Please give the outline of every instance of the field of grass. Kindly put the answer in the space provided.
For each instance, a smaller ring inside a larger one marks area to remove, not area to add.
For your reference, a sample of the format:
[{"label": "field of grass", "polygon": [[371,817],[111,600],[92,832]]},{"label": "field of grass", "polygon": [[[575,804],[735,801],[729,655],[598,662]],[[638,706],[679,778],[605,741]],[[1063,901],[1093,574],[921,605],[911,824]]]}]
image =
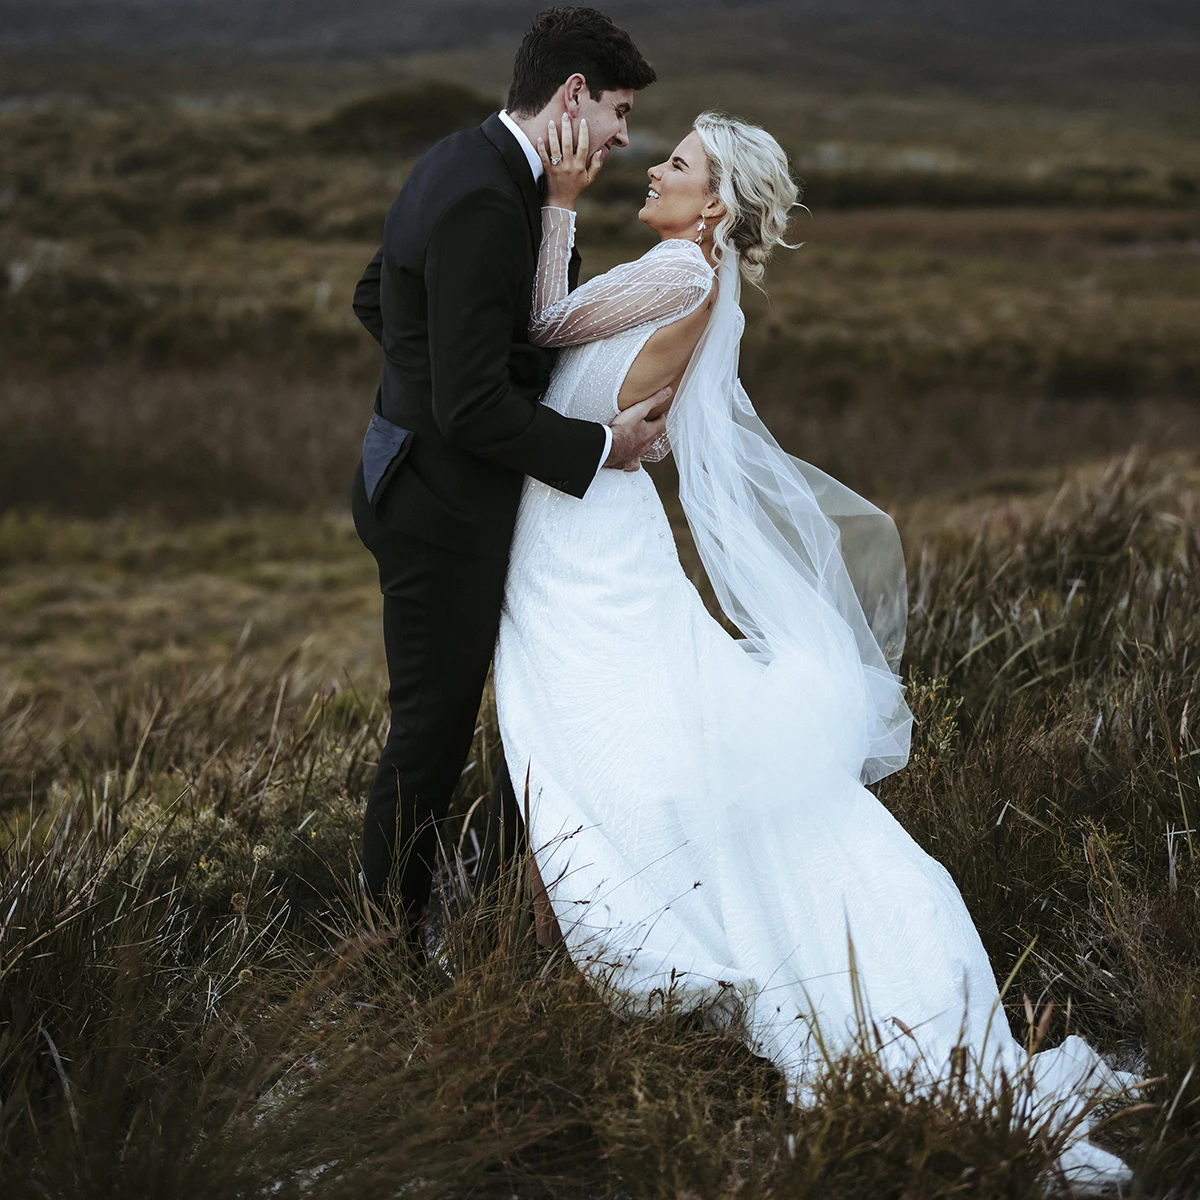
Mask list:
[{"label": "field of grass", "polygon": [[[646,1025],[616,1020],[580,984],[559,955],[535,947],[519,878],[467,909],[449,931],[459,976],[449,991],[364,930],[353,887],[362,791],[385,729],[370,561],[344,522],[249,518],[175,526],[147,519],[59,522],[11,515],[0,528],[0,673],[7,682],[0,718],[0,783],[4,806],[0,1144],[6,1171],[30,1196],[487,1195],[1029,1196],[1053,1156],[1054,1138],[947,1095],[938,1107],[906,1097],[902,1083],[832,1064],[816,1113],[781,1107],[774,1073],[736,1042],[678,1014]],[[1072,1028],[1154,1083],[1101,1137],[1137,1166],[1141,1196],[1190,1196],[1199,1170],[1200,957],[1195,643],[1200,635],[1200,458],[1113,461],[1013,496],[935,497],[898,510],[912,565],[912,625],[906,665],[919,726],[911,766],[882,785],[881,797],[958,882],[1001,978],[1017,968],[1006,1006],[1016,1034],[1026,1036],[1026,997],[1052,1043]],[[498,746],[489,700],[455,807],[461,823],[487,787]],[[480,810],[455,832],[469,857]]]},{"label": "field of grass", "polygon": [[[792,234],[806,245],[780,255],[769,277],[769,298],[748,294],[742,373],[752,396],[787,445],[859,485],[896,493],[1121,451],[1134,441],[1160,447],[1197,442],[1200,300],[1200,140],[1185,126],[1147,118],[923,96],[838,96],[731,81],[740,109],[779,133],[805,182],[811,215],[799,213]],[[490,68],[453,55],[440,64],[454,77],[475,68],[482,96],[412,84],[399,105],[382,94],[348,100],[284,104],[276,95],[226,109],[142,99],[107,108],[17,107],[0,118],[0,505],[36,504],[91,515],[153,504],[174,516],[244,511],[258,505],[341,504],[377,376],[376,350],[348,310],[350,290],[375,246],[383,214],[420,144],[446,110],[454,124],[487,107]],[[587,273],[644,250],[649,240],[635,218],[647,165],[663,154],[705,95],[685,79],[645,95],[631,148],[609,165],[585,200],[581,223]]]},{"label": "field of grass", "polygon": [[[874,1071],[869,1053],[830,1068],[814,1111],[787,1109],[770,1066],[683,1013],[648,1023],[618,1021],[530,931],[530,900],[518,871],[450,922],[454,986],[404,960],[354,890],[363,796],[386,726],[375,568],[350,528],[345,497],[377,376],[376,349],[348,312],[350,292],[421,137],[414,92],[397,108],[386,90],[441,78],[496,99],[508,50],[489,47],[383,62],[268,63],[75,59],[67,80],[56,55],[0,61],[0,922],[0,1173],[6,1196],[578,1197],[1031,1197],[1055,1156],[1054,1134],[950,1092],[931,1103]],[[806,49],[806,77],[792,70],[784,18],[757,71],[749,27],[721,43],[660,44],[665,82],[638,99],[635,144],[609,164],[581,210],[586,273],[599,271],[649,244],[634,218],[644,175],[698,110],[716,101],[776,131],[806,183],[810,211],[768,275],[769,297],[747,291],[742,378],[782,443],[895,512],[910,561],[910,637],[904,665],[918,722],[911,765],[878,788],[882,800],[955,877],[992,957],[1016,1036],[1081,1034],[1151,1083],[1099,1136],[1135,1166],[1140,1197],[1200,1197],[1200,712],[1195,651],[1200,635],[1200,132],[1186,105],[1195,83],[1164,50],[1164,100],[1146,101],[1147,70],[1122,73],[1105,108],[1094,83],[1121,52],[1073,57],[1053,105],[992,77],[983,91],[899,87],[887,72],[848,82],[835,39]],[[489,696],[454,806],[454,834],[469,860],[499,745]],[[655,469],[691,576],[704,588],[665,463]]]}]

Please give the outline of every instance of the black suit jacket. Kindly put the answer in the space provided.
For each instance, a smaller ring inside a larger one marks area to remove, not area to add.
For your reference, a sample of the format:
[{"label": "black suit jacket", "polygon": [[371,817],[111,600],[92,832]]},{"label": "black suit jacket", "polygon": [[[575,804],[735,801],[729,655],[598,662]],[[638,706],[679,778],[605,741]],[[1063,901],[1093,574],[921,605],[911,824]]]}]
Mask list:
[{"label": "black suit jacket", "polygon": [[[383,522],[452,550],[507,555],[524,474],[576,496],[582,496],[595,475],[606,438],[600,424],[565,417],[540,404],[556,353],[530,345],[527,334],[541,228],[539,194],[520,144],[495,114],[479,127],[459,132],[437,144],[417,163],[387,214],[383,244],[355,288],[355,314],[382,346],[384,358],[372,427],[364,447],[364,465],[386,463],[372,499]],[[572,286],[578,275],[578,258],[573,256]]]}]

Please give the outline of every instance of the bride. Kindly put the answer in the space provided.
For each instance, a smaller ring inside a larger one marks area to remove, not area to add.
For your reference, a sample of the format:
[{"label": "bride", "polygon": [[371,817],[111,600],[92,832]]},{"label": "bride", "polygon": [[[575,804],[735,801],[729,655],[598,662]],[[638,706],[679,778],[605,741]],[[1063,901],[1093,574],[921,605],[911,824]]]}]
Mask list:
[{"label": "bride", "polygon": [[[852,1044],[865,1007],[883,1035],[879,1051],[887,1066],[942,1068],[964,1047],[982,1080],[1027,1072],[1035,1104],[1072,1118],[1095,1092],[1125,1085],[1077,1035],[1031,1058],[1009,1034],[992,968],[955,884],[863,785],[901,768],[907,760],[911,718],[897,672],[907,618],[904,567],[896,530],[886,514],[814,468],[784,453],[759,420],[737,378],[741,276],[757,285],[798,195],[777,142],[756,126],[706,112],[665,162],[649,169],[649,193],[638,217],[661,238],[646,254],[568,292],[567,267],[575,235],[575,201],[599,168],[588,164],[586,132],[550,129],[538,148],[549,179],[530,338],[562,349],[544,402],[570,416],[604,421],[665,384],[674,388],[661,455],[674,453],[684,513],[723,613],[743,635],[735,639],[708,611],[681,566],[664,508],[646,471],[601,471],[581,500],[526,478],[512,548],[494,665],[498,716],[508,767],[519,792],[526,779],[544,934],[560,937],[576,965],[622,1013],[649,1014],[668,997],[739,1022],[753,1049],[774,1061],[800,1102],[824,1057]],[[1127,1179],[1122,1161],[1087,1141],[1085,1117],[1061,1164],[1077,1183]]]}]

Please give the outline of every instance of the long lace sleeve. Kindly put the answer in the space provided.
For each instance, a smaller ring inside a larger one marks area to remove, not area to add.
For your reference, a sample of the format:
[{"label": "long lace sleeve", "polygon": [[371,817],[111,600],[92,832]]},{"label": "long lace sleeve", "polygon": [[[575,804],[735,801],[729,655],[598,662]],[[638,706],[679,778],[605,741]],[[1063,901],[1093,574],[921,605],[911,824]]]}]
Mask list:
[{"label": "long lace sleeve", "polygon": [[529,331],[530,341],[539,346],[564,347],[597,340],[646,324],[661,324],[687,316],[709,296],[714,275],[698,246],[679,239],[663,240],[635,262],[622,264],[569,292],[567,271],[575,233],[575,212],[548,206],[542,209],[542,237]]}]

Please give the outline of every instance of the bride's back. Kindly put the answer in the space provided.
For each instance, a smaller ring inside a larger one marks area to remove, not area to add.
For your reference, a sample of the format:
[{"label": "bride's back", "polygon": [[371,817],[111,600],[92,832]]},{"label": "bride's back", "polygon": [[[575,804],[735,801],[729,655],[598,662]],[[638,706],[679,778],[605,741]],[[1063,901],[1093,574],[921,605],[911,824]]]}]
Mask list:
[{"label": "bride's back", "polygon": [[[691,313],[655,331],[649,338],[628,369],[618,393],[617,404],[620,409],[625,410],[665,386],[670,385],[675,393],[707,323],[716,300],[717,286],[715,279],[707,300]],[[651,415],[656,416],[669,407],[669,401],[653,410]]]}]

